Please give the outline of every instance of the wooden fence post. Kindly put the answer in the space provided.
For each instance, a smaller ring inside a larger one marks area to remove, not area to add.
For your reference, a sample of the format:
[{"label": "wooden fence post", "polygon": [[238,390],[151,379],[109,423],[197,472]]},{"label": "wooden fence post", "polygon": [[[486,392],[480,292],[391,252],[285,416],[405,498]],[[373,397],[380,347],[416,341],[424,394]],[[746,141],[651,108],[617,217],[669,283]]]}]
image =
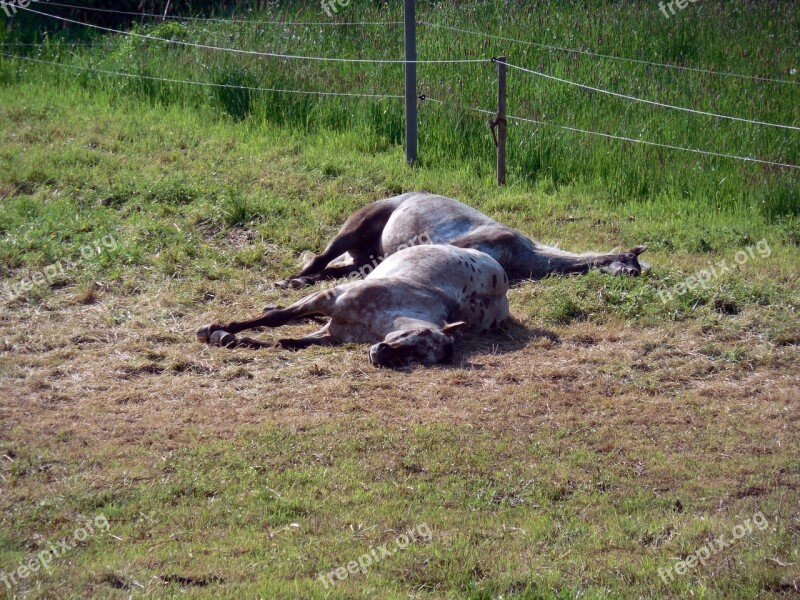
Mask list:
[{"label": "wooden fence post", "polygon": [[497,148],[497,181],[499,186],[506,185],[506,150],[507,128],[506,114],[507,106],[506,88],[507,82],[507,69],[505,56],[501,56],[496,59],[498,70],[498,110],[495,125],[498,129],[496,138]]}]

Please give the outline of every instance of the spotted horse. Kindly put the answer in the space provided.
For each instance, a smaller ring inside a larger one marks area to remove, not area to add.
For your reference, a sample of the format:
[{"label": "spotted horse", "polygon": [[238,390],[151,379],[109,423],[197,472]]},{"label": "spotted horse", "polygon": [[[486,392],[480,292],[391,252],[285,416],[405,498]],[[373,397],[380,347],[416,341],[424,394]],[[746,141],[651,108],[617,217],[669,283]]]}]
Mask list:
[{"label": "spotted horse", "polygon": [[426,192],[412,192],[374,202],[358,210],[347,219],[340,231],[323,252],[306,263],[299,273],[275,284],[279,287],[298,289],[323,280],[363,275],[381,260],[396,253],[417,240],[479,250],[492,257],[501,265],[512,280],[539,279],[552,274],[582,274],[594,269],[613,274],[639,276],[644,268],[637,258],[646,248],[640,245],[624,253],[572,253],[534,241],[523,234],[494,220],[477,210],[454,199]]},{"label": "spotted horse", "polygon": [[[370,362],[376,366],[397,367],[413,363],[428,365],[449,361],[453,357],[455,332],[463,327],[481,333],[497,327],[510,315],[507,297],[509,281],[504,270],[496,260],[479,250],[446,245],[428,244],[409,247],[389,256],[364,278],[310,294],[288,307],[267,307],[260,317],[247,321],[205,325],[197,331],[197,340],[214,346],[259,348],[274,347],[299,350],[314,345],[327,345],[347,343],[371,343],[368,354]],[[258,327],[279,327],[296,320],[313,316],[329,317],[327,324],[315,333],[298,339],[280,339],[276,342],[265,342],[246,337],[236,337],[239,332]]]}]

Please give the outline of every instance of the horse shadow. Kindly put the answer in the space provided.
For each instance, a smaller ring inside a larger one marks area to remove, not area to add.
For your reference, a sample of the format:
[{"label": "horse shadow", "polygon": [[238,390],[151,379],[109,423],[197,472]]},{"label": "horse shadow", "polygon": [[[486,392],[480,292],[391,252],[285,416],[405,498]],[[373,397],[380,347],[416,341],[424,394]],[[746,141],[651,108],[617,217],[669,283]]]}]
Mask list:
[{"label": "horse shadow", "polygon": [[499,328],[482,334],[467,334],[456,343],[456,350],[451,364],[441,365],[445,367],[482,369],[483,365],[471,362],[470,358],[475,355],[501,355],[513,353],[521,350],[538,340],[546,340],[552,345],[557,345],[561,343],[560,337],[555,333],[547,329],[535,327],[529,327],[515,319],[511,318]]}]

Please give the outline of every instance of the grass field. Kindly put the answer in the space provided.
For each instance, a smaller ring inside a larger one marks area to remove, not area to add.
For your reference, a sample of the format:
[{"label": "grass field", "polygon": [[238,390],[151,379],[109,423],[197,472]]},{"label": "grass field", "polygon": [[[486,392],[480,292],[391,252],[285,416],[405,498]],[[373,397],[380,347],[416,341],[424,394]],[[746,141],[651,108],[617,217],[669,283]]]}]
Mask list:
[{"label": "grass field", "polygon": [[[800,594],[800,287],[800,197],[797,172],[609,141],[545,127],[511,126],[509,187],[493,187],[493,148],[485,121],[466,107],[494,107],[492,65],[420,65],[424,92],[447,103],[421,105],[420,166],[404,165],[402,101],[307,97],[239,92],[100,75],[5,58],[0,63],[0,545],[0,596],[9,597],[408,598],[790,597]],[[215,349],[196,344],[193,332],[200,324],[256,314],[267,304],[298,299],[302,293],[277,291],[270,283],[295,271],[305,250],[319,252],[351,211],[380,197],[418,188],[454,196],[542,241],[581,251],[647,244],[652,271],[636,280],[597,275],[521,283],[510,291],[513,320],[499,333],[461,343],[452,365],[391,371],[369,367],[364,347],[317,348],[298,353]],[[534,11],[514,4],[420,5],[420,19],[573,48],[800,82],[800,6],[796,2],[700,2],[665,20],[655,2],[540,2]],[[512,62],[609,89],[705,110],[793,125],[800,125],[800,86],[707,76],[506,44],[420,26],[420,58],[492,56],[504,51]],[[2,51],[78,66],[170,78],[301,89],[402,93],[401,66],[323,65],[228,56],[108,36],[100,39],[72,26],[42,47],[6,46]],[[598,131],[800,164],[800,134],[639,107],[512,72],[509,113]],[[165,37],[324,56],[401,56],[401,29],[196,24],[135,26]],[[326,20],[318,5],[290,6],[253,14],[254,19]],[[396,9],[355,3],[339,9],[340,20],[396,20]],[[0,34],[5,43],[31,42],[36,22],[15,17]],[[681,295],[676,287],[724,260],[732,269]],[[366,555],[375,557],[363,572],[346,568]]]}]

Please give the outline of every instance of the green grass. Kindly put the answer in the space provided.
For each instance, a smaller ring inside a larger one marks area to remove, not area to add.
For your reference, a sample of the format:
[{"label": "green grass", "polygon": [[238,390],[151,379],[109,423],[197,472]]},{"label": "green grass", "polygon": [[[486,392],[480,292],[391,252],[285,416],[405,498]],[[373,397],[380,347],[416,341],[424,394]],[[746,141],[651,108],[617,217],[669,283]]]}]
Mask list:
[{"label": "green grass", "polygon": [[[405,165],[401,102],[332,99],[218,90],[109,77],[2,59],[0,68],[0,277],[14,285],[68,259],[76,265],[2,303],[0,462],[0,571],[7,573],[47,543],[71,536],[77,525],[102,513],[111,526],[15,589],[31,597],[152,595],[158,597],[381,598],[774,597],[793,593],[798,581],[798,453],[796,391],[800,240],[798,177],[787,171],[637,147],[525,126],[511,128],[509,187],[493,186],[493,149],[485,122],[462,109],[468,105],[493,106],[492,66],[419,66],[423,91],[459,106],[422,105],[419,166]],[[421,188],[457,197],[540,240],[578,251],[647,244],[651,273],[621,280],[599,274],[516,285],[510,295],[515,322],[505,332],[519,348],[482,351],[457,367],[396,373],[369,371],[355,348],[318,349],[297,355],[226,353],[196,348],[189,333],[203,314],[253,311],[282,298],[269,284],[295,270],[302,250],[320,251],[351,212],[380,196]],[[782,78],[798,65],[798,4],[700,1],[668,21],[653,3],[556,3],[419,7],[422,19],[565,46]],[[800,89],[579,58],[420,28],[420,57],[509,55],[509,59],[573,79],[698,108],[797,124]],[[109,37],[98,50],[73,49],[54,31],[49,45],[30,54],[75,65],[241,85],[401,93],[402,67],[289,63],[210,54]],[[799,163],[798,135],[635,107],[512,73],[510,112],[586,128]],[[234,26],[161,24],[140,30],[183,39],[330,56],[400,56],[400,29],[367,34],[357,29]],[[433,539],[416,543],[326,590],[317,578],[420,524],[429,525]],[[687,574],[665,584],[657,574],[759,512],[770,521]],[[699,288],[663,301],[659,293],[765,239],[770,258],[755,257]],[[396,9],[355,3],[340,14],[353,20],[396,19]],[[259,14],[322,21],[319,7]],[[610,350],[575,365],[559,362],[594,345]],[[9,23],[2,39],[27,39],[22,20]],[[82,257],[81,247],[97,247],[110,234],[116,245]],[[243,404],[260,425],[240,423]],[[202,419],[219,411],[213,428]]]},{"label": "green grass", "polygon": [[[113,281],[123,279],[128,271],[145,267],[161,277],[224,277],[229,267],[274,267],[288,275],[300,251],[321,249],[352,210],[383,194],[410,189],[434,189],[463,199],[540,240],[575,249],[601,249],[645,243],[657,267],[648,278],[617,280],[597,275],[578,280],[555,278],[542,284],[555,301],[531,302],[531,315],[545,323],[566,323],[589,315],[622,317],[645,323],[685,319],[694,314],[740,313],[749,306],[765,306],[791,316],[798,306],[797,290],[785,284],[797,255],[793,218],[779,226],[760,215],[736,211],[707,211],[689,203],[676,215],[672,205],[653,202],[605,203],[605,191],[582,183],[554,189],[539,184],[517,185],[498,191],[482,178],[449,168],[411,169],[404,165],[401,147],[371,157],[361,149],[366,131],[308,133],[252,120],[213,119],[206,110],[186,111],[176,106],[160,108],[72,88],[54,97],[37,83],[8,88],[1,111],[4,121],[15,126],[6,132],[3,153],[13,167],[0,174],[4,199],[0,220],[2,272],[12,282],[63,259],[80,257],[79,249],[113,233],[119,242],[113,250],[90,256],[67,280],[76,277],[83,284],[100,275]],[[755,247],[761,239],[769,242],[770,257],[755,256],[715,279],[710,285],[681,295],[673,292],[684,279],[725,259],[733,267],[736,252]],[[243,226],[253,232],[254,245],[223,253],[214,241]]]},{"label": "green grass", "polygon": [[[515,4],[473,3],[466,6],[420,6],[418,19],[542,44],[584,49],[626,57],[794,81],[794,85],[713,76],[567,53],[420,25],[418,46],[420,59],[492,57],[504,53],[510,62],[590,85],[701,110],[791,125],[800,124],[800,76],[796,75],[800,54],[791,34],[800,27],[800,4],[793,2],[758,4],[705,0],[666,20],[654,2],[546,2],[529,11]],[[731,209],[752,212],[779,224],[798,216],[798,172],[616,142],[546,127],[515,124],[509,134],[510,179],[515,182],[535,182],[554,189],[581,182],[605,190],[605,204],[632,201],[710,210]],[[60,32],[57,21],[39,19],[31,24],[22,19],[9,23],[0,40],[31,39],[30,26],[37,25],[51,31],[49,45],[29,51],[30,56],[80,67],[241,86],[350,92],[402,94],[403,65],[317,62],[275,59],[195,49],[136,38],[92,36],[98,31],[72,26],[69,35]],[[402,100],[356,100],[185,85],[105,75],[2,58],[0,62],[0,82],[46,81],[53,90],[73,86],[162,107],[174,105],[189,110],[208,109],[220,116],[285,125],[310,132],[362,130],[365,134],[360,145],[366,151],[381,153],[403,141]],[[800,164],[800,136],[795,132],[755,126],[650,107],[596,94],[513,70],[509,76],[509,114],[560,124],[676,145]],[[423,104],[420,115],[420,159],[423,166],[467,170],[482,178],[490,178],[495,158],[484,116],[468,111],[472,105],[492,109],[496,98],[494,64],[419,65],[419,91],[446,104]],[[136,25],[136,31],[163,38],[264,51],[336,57],[401,58],[402,32],[401,26],[338,27],[169,22],[155,25]],[[399,7],[357,2],[341,8],[340,19],[394,21],[401,18]],[[325,22],[327,18],[315,2],[293,8],[256,14],[258,18]],[[101,48],[70,47],[71,35],[102,43]]]},{"label": "green grass", "polygon": [[[541,598],[662,596],[757,597],[788,590],[786,570],[770,560],[796,562],[797,534],[781,498],[796,498],[797,462],[786,453],[737,452],[720,473],[716,457],[741,443],[735,414],[718,423],[699,403],[689,410],[708,425],[689,436],[659,426],[655,446],[642,426],[621,433],[602,429],[588,435],[579,421],[519,435],[456,426],[407,428],[358,418],[298,432],[287,427],[245,428],[221,439],[190,428],[181,432],[179,448],[159,431],[124,445],[67,427],[42,440],[26,426],[9,431],[1,449],[14,460],[3,472],[14,516],[4,517],[0,567],[5,573],[24,561],[34,532],[51,541],[70,536],[81,519],[104,514],[112,525],[107,535],[93,537],[37,578],[41,590],[22,585],[35,596],[51,596],[64,589],[105,598],[139,591],[165,598],[186,588],[193,597],[360,597]],[[209,302],[225,304],[291,271],[300,250],[321,248],[350,211],[384,193],[423,187],[458,196],[540,237],[574,248],[651,243],[654,272],[640,279],[554,278],[511,292],[516,315],[536,327],[624,322],[639,329],[675,320],[733,342],[711,343],[701,351],[715,370],[745,372],[779,359],[744,342],[752,333],[777,346],[797,344],[796,247],[757,215],[749,222],[730,212],[711,213],[706,220],[677,217],[656,204],[625,203],[599,208],[604,192],[581,185],[554,190],[519,185],[500,191],[472,174],[440,168],[409,169],[397,147],[375,157],[357,146],[363,132],[303,132],[248,120],[213,119],[208,113],[144,105],[78,89],[52,94],[35,82],[2,90],[3,153],[13,166],[0,174],[4,195],[0,217],[4,276],[14,281],[114,232],[119,247],[90,259],[51,286],[38,286],[5,306],[19,315],[57,305],[64,289],[82,292],[99,281],[102,296],[115,298],[103,329],[131,323],[131,306],[177,287],[179,292],[146,317],[162,323],[181,318],[183,331]],[[773,256],[748,263],[702,290],[663,305],[657,291],[761,238],[769,237]],[[753,533],[686,576],[664,585],[657,574],[759,511],[770,516],[770,529]],[[424,522],[433,530],[432,541],[413,545],[327,590],[317,578]],[[138,350],[128,372],[162,378],[217,371],[186,359],[164,366],[155,350]],[[260,401],[265,412],[296,402],[293,396],[267,394]],[[645,395],[657,394],[661,386],[645,373],[631,385]],[[749,445],[767,445],[771,434],[754,425],[745,430]],[[0,363],[10,384],[18,367],[10,354]],[[716,309],[719,296],[737,304],[740,315]],[[236,364],[226,377],[247,383],[247,370]],[[623,366],[608,366],[607,377],[628,381]],[[353,381],[354,396],[342,402],[358,411],[359,383]],[[668,250],[656,241],[669,230],[677,232]],[[517,398],[541,398],[540,392],[523,387]],[[764,497],[747,495],[752,486],[769,490]],[[741,494],[720,511],[720,500]],[[604,447],[619,434],[613,454]],[[252,309],[265,304],[255,293]],[[88,464],[84,443],[93,445]]]},{"label": "green grass", "polygon": [[[110,524],[108,535],[98,535],[54,565],[44,584],[54,591],[64,581],[74,589],[103,589],[100,584],[112,580],[125,589],[142,591],[155,572],[160,579],[185,578],[194,597],[372,597],[401,598],[411,591],[423,597],[494,598],[500,595],[523,598],[617,597],[661,592],[681,597],[693,591],[701,597],[753,597],[760,590],[780,587],[781,569],[768,558],[797,554],[789,525],[771,519],[767,530],[755,529],[729,548],[713,555],[708,564],[664,587],[658,573],[722,534],[731,542],[733,528],[759,512],[770,515],[778,506],[749,497],[746,485],[730,510],[720,515],[709,498],[687,498],[657,485],[658,474],[669,467],[670,456],[651,450],[644,477],[619,460],[619,455],[597,450],[604,440],[566,429],[560,437],[545,431],[523,439],[470,432],[459,428],[419,427],[400,435],[363,422],[357,435],[345,435],[341,429],[322,427],[302,434],[281,429],[246,430],[227,442],[196,442],[161,459],[142,449],[136,457],[98,456],[97,461],[140,461],[149,466],[108,487],[98,488],[92,478],[96,468],[70,478],[60,496],[17,511],[14,530],[6,534],[3,565],[13,565],[26,559],[25,538],[18,533],[46,522],[59,522],[50,532],[53,539],[71,538],[75,523],[62,515],[105,516]],[[416,542],[326,590],[317,575],[345,565],[382,544],[394,549],[397,535],[427,524],[432,538]],[[727,479],[742,476],[750,468],[775,469],[776,457],[735,464],[723,477],[699,457],[686,457],[683,470],[702,481],[703,492],[716,496],[728,487]],[[54,472],[73,471],[77,466],[56,459],[57,446],[46,450],[31,448],[14,457],[32,461],[29,470],[13,472],[7,485],[34,484]],[[160,593],[178,592],[179,584],[169,582]],[[708,571],[728,573],[723,577],[707,578]],[[466,457],[461,450],[466,442],[472,448]],[[710,432],[724,441],[724,431]],[[735,569],[725,563],[735,555]]]}]

